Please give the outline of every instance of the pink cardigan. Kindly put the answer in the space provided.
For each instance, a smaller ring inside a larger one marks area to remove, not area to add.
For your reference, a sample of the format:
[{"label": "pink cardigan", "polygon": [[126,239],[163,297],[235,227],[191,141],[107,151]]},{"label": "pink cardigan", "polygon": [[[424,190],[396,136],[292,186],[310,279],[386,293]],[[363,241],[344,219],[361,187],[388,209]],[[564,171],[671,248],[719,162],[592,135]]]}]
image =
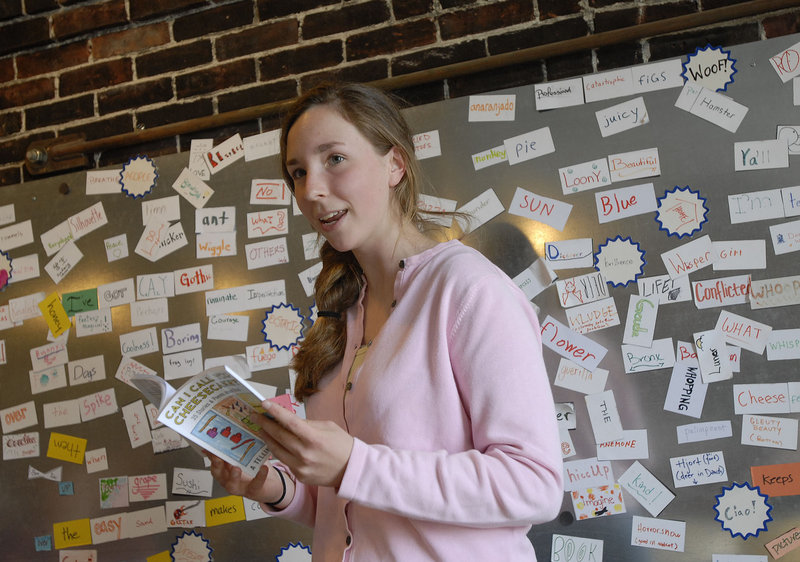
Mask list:
[{"label": "pink cardigan", "polygon": [[313,554],[314,561],[439,560],[536,560],[527,534],[532,524],[553,520],[562,504],[562,460],[552,396],[542,357],[539,325],[531,304],[511,280],[477,251],[451,240],[403,261],[395,282],[396,307],[369,349],[349,391],[344,390],[346,377],[362,338],[363,312],[361,301],[347,312],[347,347],[342,364],[324,377],[318,392],[306,401],[307,418],[334,420],[356,438],[340,489],[308,487],[299,482],[293,502],[277,515],[314,527]]}]

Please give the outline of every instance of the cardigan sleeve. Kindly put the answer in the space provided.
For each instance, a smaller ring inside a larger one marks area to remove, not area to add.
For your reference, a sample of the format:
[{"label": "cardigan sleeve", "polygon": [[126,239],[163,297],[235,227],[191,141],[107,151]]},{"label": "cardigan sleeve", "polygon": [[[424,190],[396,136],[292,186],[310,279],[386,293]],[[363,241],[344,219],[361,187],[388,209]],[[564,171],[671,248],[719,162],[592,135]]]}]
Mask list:
[{"label": "cardigan sleeve", "polygon": [[280,517],[313,528],[315,523],[317,496],[317,487],[304,484],[296,479],[283,464],[278,464],[282,467],[286,478],[292,478],[295,487],[295,491],[292,500],[284,509],[277,510],[271,508],[266,504],[260,503],[262,510],[271,515]]},{"label": "cardigan sleeve", "polygon": [[473,448],[461,452],[400,450],[377,444],[368,444],[357,438],[338,493],[340,497],[378,509],[415,519],[477,527],[523,525],[548,521],[557,515],[563,498],[562,463],[553,400],[542,356],[539,326],[532,306],[513,283],[499,272],[472,279],[458,301],[447,337],[448,353],[452,372],[439,375],[454,377],[460,398],[469,420]]}]

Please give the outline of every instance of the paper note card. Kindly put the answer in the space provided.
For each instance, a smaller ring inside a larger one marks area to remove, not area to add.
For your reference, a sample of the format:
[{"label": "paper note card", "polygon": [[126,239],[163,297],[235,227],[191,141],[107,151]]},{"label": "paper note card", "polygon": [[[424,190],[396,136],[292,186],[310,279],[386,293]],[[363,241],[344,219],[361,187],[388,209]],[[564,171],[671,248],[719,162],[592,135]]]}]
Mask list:
[{"label": "paper note card", "polygon": [[662,260],[670,277],[675,278],[692,273],[709,266],[713,264],[714,254],[709,236],[706,235],[661,254]]},{"label": "paper note card", "polygon": [[583,86],[583,82],[581,78],[570,79],[534,85],[534,96],[537,110],[540,111],[584,104]]},{"label": "paper note card", "polygon": [[611,177],[606,157],[597,160],[576,164],[559,169],[559,178],[561,182],[562,190],[565,195],[578,192],[605,186],[611,184]]},{"label": "paper note card", "polygon": [[538,195],[518,187],[517,188],[508,209],[509,214],[520,216],[544,223],[560,231],[563,230],[573,206],[563,202]]},{"label": "paper note card", "polygon": [[489,188],[482,193],[459,208],[456,212],[467,214],[466,225],[463,220],[459,220],[465,233],[471,232],[487,222],[504,211],[505,209],[493,189]]},{"label": "paper note card", "polygon": [[582,238],[580,239],[575,239],[545,242],[545,259],[549,262],[552,269],[564,269],[592,267],[594,260],[592,238]]},{"label": "paper note card", "polygon": [[657,207],[653,183],[644,184],[595,193],[595,197],[598,220],[600,224],[656,211]]},{"label": "paper note card", "polygon": [[602,138],[615,134],[649,123],[649,117],[642,97],[638,97],[596,112],[595,113]]},{"label": "paper note card", "polygon": [[585,369],[566,359],[562,358],[559,363],[558,369],[555,376],[554,385],[586,394],[595,394],[603,392],[608,375],[608,370],[598,368],[593,371]]},{"label": "paper note card", "polygon": [[648,347],[652,344],[658,310],[658,300],[631,294],[629,298],[629,302],[625,327],[623,334],[623,344],[636,345],[644,347]]},{"label": "paper note card", "polygon": [[567,309],[566,314],[570,328],[578,333],[583,334],[617,325],[620,323],[618,312],[613,297]]},{"label": "paper note card", "polygon": [[677,440],[679,444],[683,444],[723,438],[732,437],[732,426],[730,420],[719,420],[721,421],[702,422],[677,426]]},{"label": "paper note card", "polygon": [[571,496],[576,519],[581,520],[598,517],[621,514],[626,512],[621,485],[616,484],[580,490],[572,491]]},{"label": "paper note card", "polygon": [[686,533],[686,522],[679,521],[633,516],[631,527],[631,545],[640,547],[680,552],[684,552]]},{"label": "paper note card", "polygon": [[121,185],[120,181],[121,177],[121,169],[110,169],[112,170],[86,171],[86,184],[85,182],[86,195],[92,195],[121,193]]},{"label": "paper note card", "polygon": [[734,167],[735,171],[759,170],[767,169],[784,168],[789,168],[788,145],[784,140],[778,139],[770,140],[739,142],[734,143]]},{"label": "paper note card", "polygon": [[723,333],[726,340],[729,344],[742,347],[757,354],[762,354],[769,338],[772,328],[766,325],[736,314],[731,313],[726,310],[722,310],[718,319],[715,329]]},{"label": "paper note card", "polygon": [[784,210],[781,189],[764,190],[728,195],[729,214],[731,224],[783,218]]},{"label": "paper note card", "polygon": [[793,450],[797,450],[798,436],[798,420],[795,419],[751,414],[742,416],[742,429],[741,444],[754,446]]},{"label": "paper note card", "polygon": [[584,96],[587,103],[629,95],[633,92],[633,76],[630,67],[588,75],[583,77],[583,82]]},{"label": "paper note card", "polygon": [[675,362],[675,356],[672,338],[662,338],[664,339],[653,340],[650,346],[644,346],[623,344],[621,348],[625,373],[632,373],[656,370],[672,367]]},{"label": "paper note card", "polygon": [[615,154],[607,156],[612,182],[618,182],[661,175],[660,164],[660,160],[657,147],[625,153]]},{"label": "paper note card", "polygon": [[[800,527],[795,527],[764,545],[774,559],[779,559],[800,547]],[[800,106],[800,103],[795,104]],[[764,561],[766,562],[766,556]]]},{"label": "paper note card", "polygon": [[622,435],[619,439],[597,444],[597,458],[600,460],[623,460],[646,459],[649,457],[647,430],[642,428],[641,430],[624,430]]},{"label": "paper note card", "polygon": [[589,303],[604,299],[609,298],[609,294],[607,285],[600,272],[594,272],[589,274],[556,281],[557,292],[561,306],[565,308]]},{"label": "paper note card", "polygon": [[153,474],[130,476],[128,478],[129,502],[160,500],[166,500],[168,489],[167,485],[166,474],[160,473],[158,474]]},{"label": "paper note card", "polygon": [[759,487],[762,493],[766,494],[771,497],[788,496],[795,496],[800,495],[800,462],[789,463],[757,466],[751,466],[750,468],[753,484]]},{"label": "paper note card", "polygon": [[725,465],[723,451],[717,451],[670,458],[670,464],[672,471],[673,480],[675,488],[701,485],[728,481],[728,477]]},{"label": "paper note card", "polygon": [[[203,208],[215,191],[188,169],[184,168],[172,186],[179,194],[196,208]],[[212,167],[212,173],[217,171]]]},{"label": "paper note card", "polygon": [[546,127],[503,140],[506,151],[509,164],[513,165],[555,152],[555,149],[549,127]]},{"label": "paper note card", "polygon": [[221,143],[205,154],[206,163],[212,175],[245,156],[244,146],[240,134],[238,133]]},{"label": "paper note card", "polygon": [[413,135],[412,140],[417,158],[420,160],[435,157],[441,156],[441,147],[438,129]]},{"label": "paper note card", "polygon": [[771,65],[784,84],[800,74],[800,42],[772,56],[769,60]]},{"label": "paper note card", "polygon": [[664,406],[664,410],[700,419],[709,384],[702,382],[697,361],[693,359],[689,359],[676,362],[673,368]]},{"label": "paper note card", "polygon": [[694,333],[694,345],[701,374],[702,381],[707,384],[724,380],[732,379],[733,374],[723,335],[717,330],[708,330],[703,332]]},{"label": "paper note card", "polygon": [[668,275],[657,276],[637,279],[637,283],[639,295],[643,297],[657,297],[660,305],[692,300],[690,285],[688,276],[681,276],[673,279]]},{"label": "paper note card", "polygon": [[584,459],[564,462],[563,466],[564,470],[564,487],[565,491],[571,491],[597,487],[606,485],[610,485],[614,483],[614,476],[612,467],[609,461],[600,461],[596,458]]},{"label": "paper note card", "polygon": [[280,136],[280,130],[277,129],[250,136],[243,139],[243,145],[245,153],[245,161],[250,161],[279,154],[280,150],[279,142]]},{"label": "paper note card", "polygon": [[591,561],[602,562],[603,558],[603,540],[557,534],[552,534],[550,562],[558,562],[571,560],[575,560],[574,556],[583,556],[582,560]]},{"label": "paper note card", "polygon": [[800,250],[800,220],[796,220],[789,222],[773,225],[769,228],[775,255],[780,255]]},{"label": "paper note card", "polygon": [[213,478],[210,471],[175,467],[173,470],[172,487],[171,494],[207,497],[212,497],[213,482]]},{"label": "paper note card", "polygon": [[53,524],[54,547],[58,550],[92,544],[92,537],[91,533],[90,518],[58,522]]},{"label": "paper note card", "polygon": [[207,526],[209,527],[246,520],[242,498],[243,497],[230,495],[223,497],[211,499],[205,501]]},{"label": "paper note card", "polygon": [[607,349],[588,338],[570,329],[548,315],[541,326],[543,344],[550,349],[580,366],[593,371],[598,365],[607,352]]},{"label": "paper note card", "polygon": [[84,455],[86,448],[87,440],[83,438],[52,432],[51,432],[48,446],[47,457],[78,464],[83,464],[84,460]]},{"label": "paper note card", "polygon": [[759,280],[751,280],[750,301],[752,309],[768,308],[773,307],[800,304],[800,276],[787,277]]},{"label": "paper note card", "polygon": [[597,444],[615,440],[623,437],[624,433],[616,404],[615,398],[612,390],[607,390],[597,394],[586,395],[585,399],[590,420],[595,440]]},{"label": "paper note card", "polygon": [[734,406],[736,414],[778,414],[791,412],[791,398],[788,383],[738,384],[733,385]]},{"label": "paper note card", "polygon": [[514,121],[515,117],[516,96],[512,94],[502,94],[500,95],[481,95],[469,96],[468,110],[468,122],[474,122],[499,121]]},{"label": "paper note card", "polygon": [[657,517],[674,498],[674,494],[636,460],[619,478],[619,484],[653,516]]}]

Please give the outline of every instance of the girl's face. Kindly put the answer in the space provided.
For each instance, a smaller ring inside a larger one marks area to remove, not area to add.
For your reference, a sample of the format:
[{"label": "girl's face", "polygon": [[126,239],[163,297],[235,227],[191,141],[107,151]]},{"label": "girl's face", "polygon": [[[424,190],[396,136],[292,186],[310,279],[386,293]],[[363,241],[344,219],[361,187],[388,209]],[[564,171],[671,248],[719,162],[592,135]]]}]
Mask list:
[{"label": "girl's face", "polygon": [[393,189],[403,177],[405,166],[399,151],[393,148],[385,155],[378,154],[372,144],[348,121],[335,110],[324,105],[310,107],[298,118],[287,135],[286,168],[293,179],[298,206],[313,228],[325,237],[337,251],[354,251],[356,255],[379,251],[386,246],[391,250],[401,226],[398,206],[393,196]]}]

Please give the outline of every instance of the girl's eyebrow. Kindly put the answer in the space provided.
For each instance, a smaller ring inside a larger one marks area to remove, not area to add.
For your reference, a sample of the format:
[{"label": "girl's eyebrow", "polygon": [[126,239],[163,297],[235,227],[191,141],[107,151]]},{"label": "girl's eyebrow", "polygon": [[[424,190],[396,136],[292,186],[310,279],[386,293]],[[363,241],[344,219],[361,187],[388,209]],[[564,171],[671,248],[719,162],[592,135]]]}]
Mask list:
[{"label": "girl's eyebrow", "polygon": [[[327,151],[336,146],[346,144],[340,141],[333,141],[321,144],[316,147],[314,151],[317,154],[323,153]],[[297,164],[297,159],[294,158],[287,161],[286,164],[288,166]]]}]

